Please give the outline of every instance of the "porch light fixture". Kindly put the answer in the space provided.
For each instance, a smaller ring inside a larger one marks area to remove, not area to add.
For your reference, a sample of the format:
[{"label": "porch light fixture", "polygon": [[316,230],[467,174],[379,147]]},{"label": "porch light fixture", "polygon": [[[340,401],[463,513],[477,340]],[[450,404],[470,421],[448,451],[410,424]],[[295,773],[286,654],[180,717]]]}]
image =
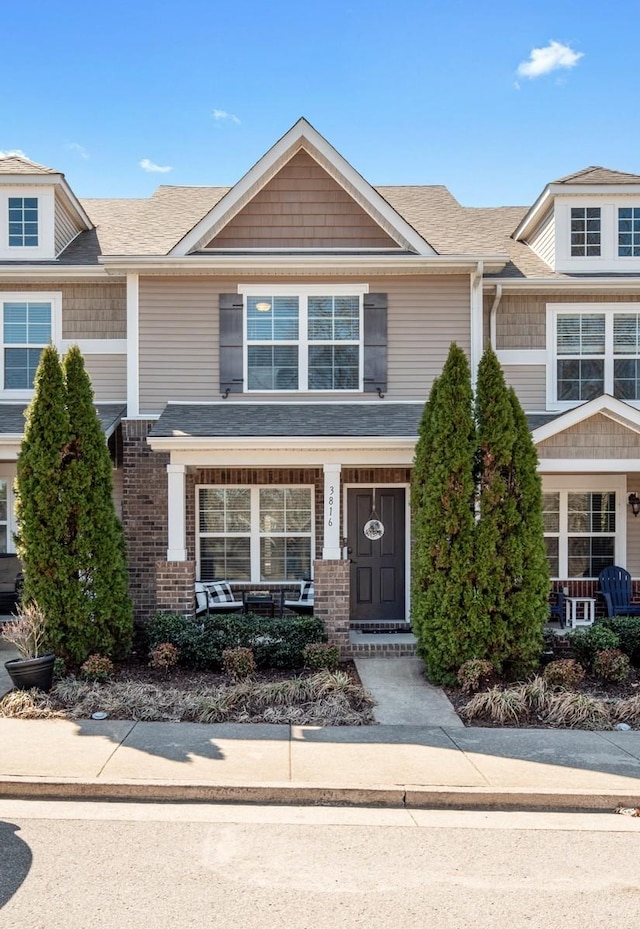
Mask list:
[{"label": "porch light fixture", "polygon": [[270,302],[262,301],[255,304],[256,310],[260,312],[267,312],[271,310],[271,306]]},{"label": "porch light fixture", "polygon": [[640,513],[640,497],[633,491],[628,498],[628,502],[631,507],[634,517],[637,517]]}]

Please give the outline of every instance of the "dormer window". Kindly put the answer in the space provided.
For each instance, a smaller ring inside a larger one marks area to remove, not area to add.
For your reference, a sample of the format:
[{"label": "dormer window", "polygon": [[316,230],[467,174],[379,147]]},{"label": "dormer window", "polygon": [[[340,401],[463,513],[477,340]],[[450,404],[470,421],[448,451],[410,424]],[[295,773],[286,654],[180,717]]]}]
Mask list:
[{"label": "dormer window", "polygon": [[640,257],[640,207],[625,207],[618,209],[618,255],[621,257]]},{"label": "dormer window", "polygon": [[35,247],[39,246],[38,229],[38,199],[34,197],[9,197],[8,204],[8,241],[9,247]]},{"label": "dormer window", "polygon": [[599,207],[571,207],[571,257],[596,257],[601,255],[601,211]]}]

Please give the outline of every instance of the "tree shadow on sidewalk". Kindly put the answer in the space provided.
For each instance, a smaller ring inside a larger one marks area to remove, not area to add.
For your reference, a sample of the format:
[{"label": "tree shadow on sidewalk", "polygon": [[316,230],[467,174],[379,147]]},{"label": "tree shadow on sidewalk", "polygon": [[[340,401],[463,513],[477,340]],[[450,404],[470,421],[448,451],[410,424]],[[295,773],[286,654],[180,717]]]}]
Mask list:
[{"label": "tree shadow on sidewalk", "polygon": [[0,820],[0,858],[2,864],[0,868],[0,909],[6,904],[21,886],[28,874],[32,864],[33,856],[29,845],[16,834],[19,830],[18,825]]}]

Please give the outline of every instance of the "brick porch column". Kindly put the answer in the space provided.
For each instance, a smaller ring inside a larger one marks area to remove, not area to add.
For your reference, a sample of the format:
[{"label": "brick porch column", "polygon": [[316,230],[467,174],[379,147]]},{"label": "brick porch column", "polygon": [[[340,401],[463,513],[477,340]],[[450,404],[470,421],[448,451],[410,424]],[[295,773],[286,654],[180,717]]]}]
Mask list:
[{"label": "brick porch column", "polygon": [[350,562],[339,560],[315,560],[314,565],[314,615],[322,620],[330,643],[339,645],[342,657],[348,657],[350,653],[349,626],[350,614]]},{"label": "brick porch column", "polygon": [[195,561],[160,561],[155,564],[156,574],[156,607],[159,612],[167,612],[176,613],[193,617],[195,609],[194,603]]}]

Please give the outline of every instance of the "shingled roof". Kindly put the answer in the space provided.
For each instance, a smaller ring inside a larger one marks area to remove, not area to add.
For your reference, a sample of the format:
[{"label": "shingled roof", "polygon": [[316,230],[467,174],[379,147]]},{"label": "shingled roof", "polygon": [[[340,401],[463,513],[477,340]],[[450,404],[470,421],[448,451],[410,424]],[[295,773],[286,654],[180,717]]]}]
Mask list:
[{"label": "shingled roof", "polygon": [[20,174],[25,175],[61,175],[59,171],[37,163],[30,160],[24,156],[16,153],[10,153],[0,157],[0,174],[16,175]]},{"label": "shingled roof", "polygon": [[599,166],[589,166],[579,171],[556,180],[553,184],[576,185],[626,184],[640,184],[640,175],[617,171]]}]

